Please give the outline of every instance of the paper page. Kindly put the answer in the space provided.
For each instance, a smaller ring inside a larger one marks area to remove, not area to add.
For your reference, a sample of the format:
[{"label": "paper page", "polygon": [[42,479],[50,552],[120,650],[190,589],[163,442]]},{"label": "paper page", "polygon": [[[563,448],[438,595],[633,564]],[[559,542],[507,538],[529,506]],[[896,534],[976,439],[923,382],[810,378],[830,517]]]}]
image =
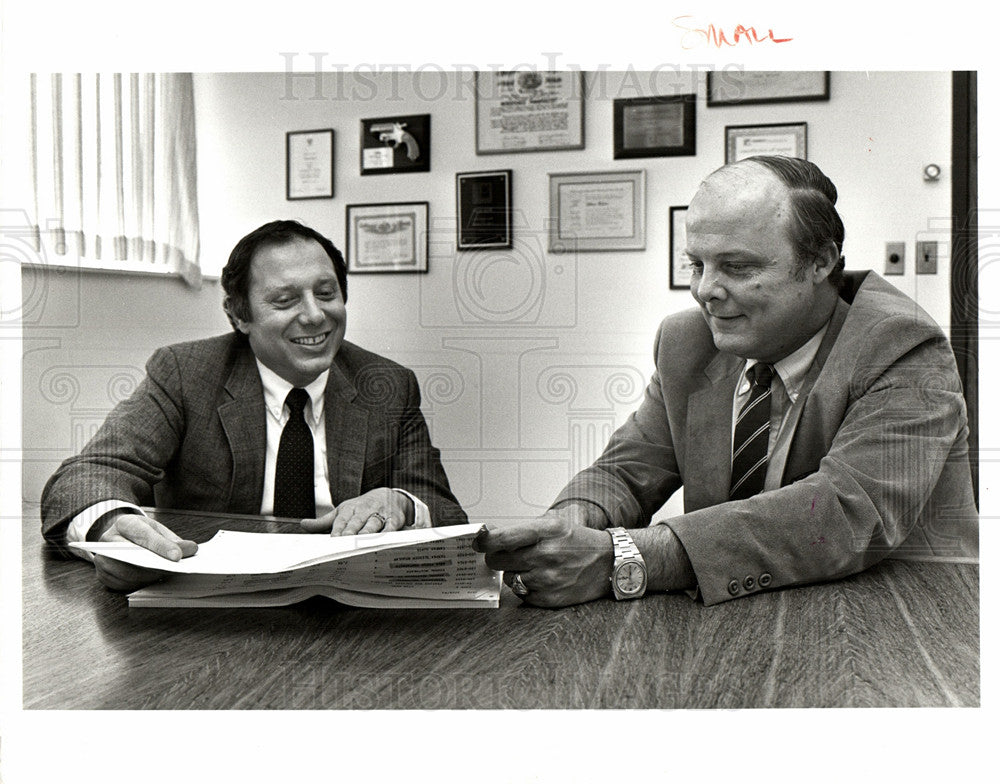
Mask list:
[{"label": "paper page", "polygon": [[72,547],[103,555],[137,566],[180,574],[251,575],[276,574],[310,564],[354,557],[366,552],[464,537],[471,539],[481,529],[479,524],[418,529],[341,537],[333,537],[321,534],[287,534],[238,532],[221,530],[210,540],[200,545],[197,554],[174,562],[130,542],[96,542],[70,543]]},{"label": "paper page", "polygon": [[216,595],[229,595],[284,590],[306,585],[314,587],[320,586],[384,597],[389,606],[399,597],[420,598],[446,602],[476,600],[485,595],[500,598],[500,574],[487,567],[484,556],[472,549],[471,543],[477,529],[463,535],[375,551],[361,552],[353,556],[289,571],[266,574],[173,574],[156,584],[130,595],[140,600],[156,595],[191,599]]},{"label": "paper page", "polygon": [[130,594],[129,607],[206,607],[225,608],[286,606],[318,596],[323,596],[348,605],[370,608],[403,609],[429,609],[498,608],[499,596],[491,591],[484,591],[471,598],[453,600],[401,597],[386,597],[365,594],[329,586],[303,586],[295,588],[262,591],[250,594],[225,594],[202,597],[178,596],[171,592],[158,592],[152,588]]},{"label": "paper page", "polygon": [[152,593],[191,598],[222,594],[238,594],[294,588],[300,586],[324,586],[389,597],[417,597],[454,600],[472,598],[484,592],[499,596],[501,575],[487,567],[483,556],[471,548],[472,532],[464,536],[425,542],[385,550],[362,552],[351,557],[278,573],[260,574],[175,574],[132,595],[147,596]]}]

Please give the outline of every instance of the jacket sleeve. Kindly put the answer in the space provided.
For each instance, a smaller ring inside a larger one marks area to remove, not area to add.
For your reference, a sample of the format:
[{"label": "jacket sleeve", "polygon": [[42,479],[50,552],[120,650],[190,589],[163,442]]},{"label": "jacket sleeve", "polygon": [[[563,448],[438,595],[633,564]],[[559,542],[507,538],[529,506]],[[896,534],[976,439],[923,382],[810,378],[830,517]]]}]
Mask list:
[{"label": "jacket sleeve", "polygon": [[391,475],[385,485],[403,489],[411,493],[427,505],[433,526],[461,524],[468,523],[468,518],[451,490],[440,456],[439,450],[432,445],[427,425],[421,410],[419,385],[414,373],[407,368],[405,372],[406,382],[405,403],[399,415],[398,436],[395,453],[392,458]]},{"label": "jacket sleeve", "polygon": [[[917,523],[950,460],[967,460],[963,446],[967,432],[965,405],[952,354],[943,335],[931,333],[902,341],[892,332],[901,326],[887,322],[870,335],[870,353],[859,354],[852,376],[839,380],[844,392],[844,408],[830,444],[815,471],[780,488],[742,501],[729,502],[691,512],[666,521],[678,536],[692,564],[706,605],[770,588],[824,581],[847,576],[869,567],[901,545]],[[896,346],[897,355],[887,356],[885,346]],[[826,416],[838,416],[838,409],[821,413]]]},{"label": "jacket sleeve", "polygon": [[140,506],[154,505],[153,487],[163,479],[165,470],[177,451],[184,428],[184,415],[180,392],[180,378],[175,357],[169,348],[158,349],[146,364],[146,376],[132,395],[115,407],[81,453],[64,461],[45,485],[41,500],[42,533],[64,554],[72,554],[66,547],[65,536],[68,523],[83,510],[101,501],[116,499]]}]

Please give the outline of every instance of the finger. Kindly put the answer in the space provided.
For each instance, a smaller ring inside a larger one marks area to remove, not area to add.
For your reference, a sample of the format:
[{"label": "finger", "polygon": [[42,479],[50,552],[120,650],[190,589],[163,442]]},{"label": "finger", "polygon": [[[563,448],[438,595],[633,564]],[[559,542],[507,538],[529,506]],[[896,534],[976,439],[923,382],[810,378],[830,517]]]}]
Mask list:
[{"label": "finger", "polygon": [[337,510],[335,509],[330,512],[318,518],[314,518],[303,519],[300,524],[302,528],[311,533],[320,533],[331,532],[335,515]]},{"label": "finger", "polygon": [[405,517],[394,515],[387,518],[383,531],[393,531],[400,530],[405,524]]},{"label": "finger", "polygon": [[531,572],[522,570],[512,570],[508,571],[504,571],[502,579],[507,586],[513,588],[514,581],[517,576],[521,576],[521,583],[530,590],[532,590],[531,581]]},{"label": "finger", "polygon": [[163,557],[173,561],[179,561],[184,555],[181,547],[160,533],[150,525],[147,518],[132,515],[120,518],[116,523],[119,534],[128,540]]},{"label": "finger", "polygon": [[354,504],[342,505],[337,509],[331,528],[331,535],[336,536],[352,534],[363,525],[364,520],[359,520],[356,526],[351,530],[346,530],[348,526],[357,518],[357,511]]},{"label": "finger", "polygon": [[546,537],[548,532],[545,522],[541,520],[531,520],[523,523],[519,523],[487,530],[485,534],[479,533],[474,541],[474,547],[477,551],[486,553],[517,550],[534,545]]},{"label": "finger", "polygon": [[111,590],[120,591],[132,591],[163,579],[168,573],[135,566],[100,555],[95,553],[94,560],[97,578],[104,585]]},{"label": "finger", "polygon": [[152,527],[159,533],[167,539],[177,544],[181,549],[182,553],[182,557],[189,557],[197,552],[198,547],[197,543],[192,540],[182,538],[166,526],[152,518],[147,518]]},{"label": "finger", "polygon": [[359,534],[376,533],[387,530],[394,530],[392,527],[392,517],[388,517],[378,512],[372,512],[365,520],[364,524],[358,532]]},{"label": "finger", "polygon": [[343,530],[343,535],[352,535],[360,533],[374,533],[380,531],[383,524],[381,520],[377,517],[372,516],[374,512],[370,511],[367,512],[355,509],[353,517],[348,521]]},{"label": "finger", "polygon": [[534,567],[534,548],[529,547],[513,551],[486,552],[485,557],[486,566],[496,571],[511,572],[528,572]]}]

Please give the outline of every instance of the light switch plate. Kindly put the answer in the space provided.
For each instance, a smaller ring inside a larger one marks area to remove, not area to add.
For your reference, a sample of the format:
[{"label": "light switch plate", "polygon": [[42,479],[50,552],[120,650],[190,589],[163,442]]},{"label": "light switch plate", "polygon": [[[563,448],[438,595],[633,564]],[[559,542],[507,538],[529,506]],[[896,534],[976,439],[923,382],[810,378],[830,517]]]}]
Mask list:
[{"label": "light switch plate", "polygon": [[901,242],[887,242],[886,246],[884,270],[884,275],[901,275],[904,273],[905,251],[905,243]]},{"label": "light switch plate", "polygon": [[938,245],[937,241],[917,241],[915,255],[915,268],[916,274],[937,274],[937,259]]}]

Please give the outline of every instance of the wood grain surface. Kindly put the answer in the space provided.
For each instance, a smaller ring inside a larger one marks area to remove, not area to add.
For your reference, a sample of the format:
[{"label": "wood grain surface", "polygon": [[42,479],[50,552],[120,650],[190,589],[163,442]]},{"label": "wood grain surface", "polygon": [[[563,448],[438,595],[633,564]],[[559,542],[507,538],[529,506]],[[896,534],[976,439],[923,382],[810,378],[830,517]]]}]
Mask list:
[{"label": "wood grain surface", "polygon": [[[979,573],[976,565],[887,561],[864,573],[838,582],[760,594],[707,608],[682,594],[656,594],[635,602],[600,601],[555,611],[527,607],[504,587],[499,610],[370,610],[347,607],[319,598],[281,609],[129,609],[125,598],[98,585],[90,563],[58,559],[41,540],[36,507],[23,514],[23,702],[28,709],[371,709],[690,708],[979,706]],[[223,521],[228,529],[283,530],[282,525],[258,520],[160,514],[160,519],[203,542]]]}]

